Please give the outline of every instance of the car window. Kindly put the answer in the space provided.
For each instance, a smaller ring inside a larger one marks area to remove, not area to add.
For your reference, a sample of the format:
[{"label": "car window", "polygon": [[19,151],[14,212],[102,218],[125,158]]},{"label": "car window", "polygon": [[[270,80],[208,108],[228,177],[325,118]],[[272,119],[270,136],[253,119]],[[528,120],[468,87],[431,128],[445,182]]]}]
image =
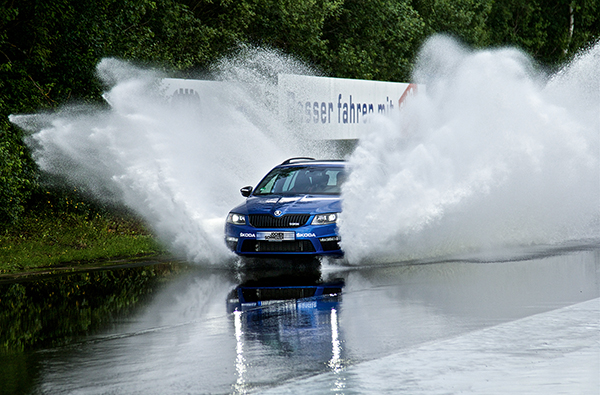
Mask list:
[{"label": "car window", "polygon": [[259,184],[255,190],[254,194],[258,195],[281,194],[285,195],[292,194],[340,194],[341,190],[341,185],[345,179],[345,170],[340,167],[287,167],[273,169]]}]

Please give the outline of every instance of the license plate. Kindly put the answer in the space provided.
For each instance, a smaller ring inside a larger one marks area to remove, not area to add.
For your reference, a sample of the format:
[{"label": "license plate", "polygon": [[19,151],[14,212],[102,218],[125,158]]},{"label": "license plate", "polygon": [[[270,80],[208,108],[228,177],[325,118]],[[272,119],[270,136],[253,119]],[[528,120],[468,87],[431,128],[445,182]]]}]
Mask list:
[{"label": "license plate", "polygon": [[278,242],[286,240],[295,240],[295,232],[257,232],[256,240],[263,240],[273,242]]}]

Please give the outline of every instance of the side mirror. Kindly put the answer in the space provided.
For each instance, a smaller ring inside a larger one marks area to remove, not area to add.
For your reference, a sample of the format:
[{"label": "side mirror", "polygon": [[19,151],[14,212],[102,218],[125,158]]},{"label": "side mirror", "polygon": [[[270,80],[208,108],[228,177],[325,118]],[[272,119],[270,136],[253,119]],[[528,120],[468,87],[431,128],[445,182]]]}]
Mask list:
[{"label": "side mirror", "polygon": [[249,197],[253,190],[253,187],[251,186],[247,186],[240,189],[240,191],[241,195],[245,197]]}]

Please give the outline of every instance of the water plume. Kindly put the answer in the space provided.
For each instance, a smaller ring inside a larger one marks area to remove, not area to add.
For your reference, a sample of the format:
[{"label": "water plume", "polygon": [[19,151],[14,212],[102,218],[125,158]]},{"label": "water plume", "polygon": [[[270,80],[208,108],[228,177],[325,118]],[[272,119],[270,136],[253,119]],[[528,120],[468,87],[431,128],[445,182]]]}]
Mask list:
[{"label": "water plume", "polygon": [[[420,51],[413,80],[421,85],[420,92],[393,116],[371,116],[371,133],[362,137],[350,160],[351,174],[343,189],[342,244],[350,263],[423,259],[527,245],[564,243],[570,240],[599,239],[600,184],[599,165],[600,141],[600,45],[592,46],[554,75],[545,75],[525,53],[509,48],[473,51],[444,36],[433,36]],[[228,86],[203,92],[201,110],[172,100],[161,92],[160,80],[167,76],[114,59],[104,59],[98,66],[98,77],[107,87],[104,96],[111,107],[68,106],[53,114],[13,115],[11,121],[32,132],[26,139],[40,168],[105,201],[126,205],[144,218],[171,250],[193,261],[219,263],[231,257],[223,243],[223,223],[228,210],[242,201],[238,188],[256,184],[269,169],[289,156],[329,157],[324,145],[305,145],[292,124],[284,122],[269,101],[277,96],[276,76],[280,73],[311,74],[313,70],[275,51],[247,47],[213,65],[210,75]]]},{"label": "water plume", "polygon": [[[301,154],[292,133],[273,113],[273,109],[259,100],[276,87],[272,75],[302,71],[297,63],[286,61],[275,51],[243,47],[237,57],[223,60],[214,66],[212,73],[214,79],[228,82],[227,92],[218,88],[201,98],[201,110],[173,101],[161,93],[161,79],[167,76],[151,70],[140,69],[118,59],[103,59],[97,67],[98,78],[108,87],[104,95],[111,108],[82,105],[65,107],[53,114],[13,115],[11,121],[32,132],[26,139],[40,168],[47,173],[57,175],[100,200],[125,205],[141,215],[173,252],[193,261],[217,263],[231,256],[223,244],[223,226],[228,210],[243,201],[238,188],[257,182],[273,166],[289,156]],[[255,95],[255,89],[261,89],[261,95]]]},{"label": "water plume", "polygon": [[506,48],[471,51],[445,36],[434,36],[426,43],[420,53],[414,74],[415,81],[425,86],[394,118],[374,120],[372,133],[362,138],[350,161],[352,173],[343,190],[343,217],[340,225],[344,249],[350,262],[423,259],[534,244],[552,244],[599,237],[600,189],[599,145],[600,129],[600,44],[582,53],[555,75],[548,76],[539,70],[527,55],[515,49]]}]

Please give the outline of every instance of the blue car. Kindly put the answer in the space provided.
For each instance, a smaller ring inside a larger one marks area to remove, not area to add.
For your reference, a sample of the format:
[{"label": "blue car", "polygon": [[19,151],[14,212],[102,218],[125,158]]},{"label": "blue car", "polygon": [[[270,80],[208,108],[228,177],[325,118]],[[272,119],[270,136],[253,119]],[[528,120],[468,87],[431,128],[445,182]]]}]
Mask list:
[{"label": "blue car", "polygon": [[246,202],[234,208],[228,215],[225,228],[225,237],[228,247],[238,255],[259,257],[272,256],[315,256],[324,255],[341,257],[343,253],[340,247],[337,223],[341,210],[340,191],[346,175],[346,162],[339,160],[315,160],[311,158],[291,158],[272,169],[254,189],[249,186],[240,190]]}]

